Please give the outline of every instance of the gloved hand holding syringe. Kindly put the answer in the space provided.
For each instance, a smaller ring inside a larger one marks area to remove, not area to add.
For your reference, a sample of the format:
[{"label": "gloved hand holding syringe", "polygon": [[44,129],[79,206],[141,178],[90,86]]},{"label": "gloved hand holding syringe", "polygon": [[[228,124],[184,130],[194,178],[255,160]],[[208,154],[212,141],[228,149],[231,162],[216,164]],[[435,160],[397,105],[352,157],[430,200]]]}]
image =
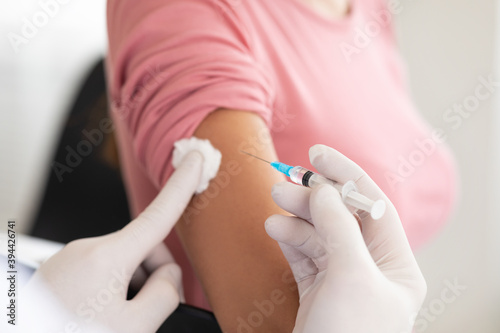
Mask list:
[{"label": "gloved hand holding syringe", "polygon": [[378,220],[384,215],[386,208],[385,200],[372,200],[359,193],[356,184],[352,180],[342,184],[318,174],[300,166],[292,166],[276,161],[270,162],[259,157],[244,151],[241,152],[270,164],[273,168],[289,177],[294,183],[304,186],[312,188],[322,184],[329,184],[339,191],[345,204],[346,204],[369,213],[373,220]]}]

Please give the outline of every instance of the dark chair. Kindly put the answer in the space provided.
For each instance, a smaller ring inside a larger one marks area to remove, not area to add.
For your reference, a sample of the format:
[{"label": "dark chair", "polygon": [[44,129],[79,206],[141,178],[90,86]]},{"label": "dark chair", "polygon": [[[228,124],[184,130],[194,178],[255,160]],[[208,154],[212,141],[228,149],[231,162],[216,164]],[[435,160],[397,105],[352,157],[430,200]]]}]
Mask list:
[{"label": "dark chair", "polygon": [[[52,169],[32,233],[33,236],[64,243],[81,238],[102,235],[118,230],[130,221],[130,217],[126,195],[119,168],[119,162],[113,133],[100,132],[100,122],[110,118],[107,110],[108,104],[103,61],[99,61],[88,74],[68,115],[52,165]],[[186,305],[180,305],[157,332],[160,333],[222,333],[212,313]],[[84,134],[97,130],[102,134],[102,140],[98,134],[91,140]],[[129,289],[129,298],[133,297],[137,291]],[[79,154],[79,150],[84,154]]]}]

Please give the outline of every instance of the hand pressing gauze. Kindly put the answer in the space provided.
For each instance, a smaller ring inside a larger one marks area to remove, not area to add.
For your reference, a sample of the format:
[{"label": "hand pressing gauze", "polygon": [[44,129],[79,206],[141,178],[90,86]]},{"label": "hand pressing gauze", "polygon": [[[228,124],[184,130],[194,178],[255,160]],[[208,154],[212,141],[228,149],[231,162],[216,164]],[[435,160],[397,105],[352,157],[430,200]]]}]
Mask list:
[{"label": "hand pressing gauze", "polygon": [[196,189],[196,193],[200,194],[208,188],[210,180],[214,178],[216,175],[220,166],[222,156],[219,150],[215,149],[211,144],[209,140],[204,140],[192,137],[187,139],[183,139],[175,142],[172,163],[175,169],[178,167],[185,156],[192,151],[196,151],[202,154],[204,162],[203,163],[203,167],[199,185]]}]

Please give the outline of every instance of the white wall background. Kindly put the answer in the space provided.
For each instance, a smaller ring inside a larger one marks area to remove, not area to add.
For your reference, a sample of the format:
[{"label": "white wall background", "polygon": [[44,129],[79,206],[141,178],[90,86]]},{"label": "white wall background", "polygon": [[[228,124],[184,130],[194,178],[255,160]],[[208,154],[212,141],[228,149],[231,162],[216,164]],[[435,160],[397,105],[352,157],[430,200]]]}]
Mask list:
[{"label": "white wall background", "polygon": [[[481,103],[480,107],[455,130],[443,118],[444,112],[455,103],[462,103],[468,96],[473,95],[479,76],[487,77],[494,73],[500,59],[495,45],[498,45],[498,9],[496,0],[402,0],[403,10],[396,18],[400,46],[409,68],[412,90],[416,103],[426,119],[434,126],[445,129],[449,137],[448,141],[455,153],[461,174],[462,190],[460,202],[454,217],[442,234],[416,254],[428,282],[428,296],[424,306],[430,315],[419,317],[421,328],[417,332],[442,333],[466,333],[471,332],[500,333],[500,220],[499,215],[500,201],[498,176],[493,176],[500,170],[498,162],[500,147],[500,118],[498,112],[500,91],[491,98]],[[450,305],[441,301],[441,294],[446,288],[445,281],[455,280],[467,287]]]},{"label": "white wall background", "polygon": [[[500,13],[495,0],[402,0],[403,10],[396,18],[401,50],[408,63],[413,93],[416,102],[425,117],[433,126],[445,129],[449,137],[449,143],[455,152],[462,176],[462,197],[454,218],[440,235],[416,254],[429,284],[428,298],[423,306],[429,310],[429,317],[418,317],[427,324],[425,332],[434,333],[496,333],[500,332],[500,203],[500,176],[494,176],[500,168],[500,115],[496,111],[500,105],[498,95],[486,101],[455,131],[443,119],[443,114],[453,103],[460,102],[473,93],[480,75],[486,77],[494,72],[500,59],[496,48],[500,27],[496,27]],[[37,0],[1,1],[0,20],[2,24],[0,47],[0,221],[15,217],[27,227],[38,204],[40,190],[49,171],[48,167],[62,112],[66,108],[83,73],[105,49],[104,14],[104,1],[70,1],[15,55],[5,36],[8,31],[20,33],[23,17],[31,17],[41,9]],[[446,282],[455,280],[467,287],[455,301],[440,309],[441,292],[446,288]]]},{"label": "white wall background", "polygon": [[[106,48],[105,0],[80,1],[74,0],[0,0],[0,173],[0,221],[5,221],[10,218],[16,218],[19,231],[28,231],[39,206],[40,195],[50,172],[50,165],[61,129],[61,123],[65,120],[62,116],[69,108],[83,77],[97,59],[103,56]],[[13,34],[25,39],[19,44],[10,42],[9,37]]]}]

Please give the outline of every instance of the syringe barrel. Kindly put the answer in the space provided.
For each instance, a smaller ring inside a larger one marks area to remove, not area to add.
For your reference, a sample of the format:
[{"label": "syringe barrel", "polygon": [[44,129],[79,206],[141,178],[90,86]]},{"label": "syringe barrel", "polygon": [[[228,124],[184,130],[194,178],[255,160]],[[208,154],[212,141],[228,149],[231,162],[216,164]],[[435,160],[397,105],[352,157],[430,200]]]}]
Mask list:
[{"label": "syringe barrel", "polygon": [[303,167],[299,166],[294,166],[290,171],[290,179],[295,183],[304,186],[312,188],[322,184],[328,184],[334,186],[337,190],[342,191],[342,185],[319,174],[313,172]]},{"label": "syringe barrel", "polygon": [[294,166],[289,172],[291,180],[295,183],[304,186],[312,188],[316,187],[322,184],[328,184],[337,189],[342,196],[345,203],[355,208],[368,212],[375,219],[382,217],[385,211],[385,202],[381,200],[374,201],[357,192],[353,182],[349,182],[344,185],[329,179],[321,175],[299,166]]}]

